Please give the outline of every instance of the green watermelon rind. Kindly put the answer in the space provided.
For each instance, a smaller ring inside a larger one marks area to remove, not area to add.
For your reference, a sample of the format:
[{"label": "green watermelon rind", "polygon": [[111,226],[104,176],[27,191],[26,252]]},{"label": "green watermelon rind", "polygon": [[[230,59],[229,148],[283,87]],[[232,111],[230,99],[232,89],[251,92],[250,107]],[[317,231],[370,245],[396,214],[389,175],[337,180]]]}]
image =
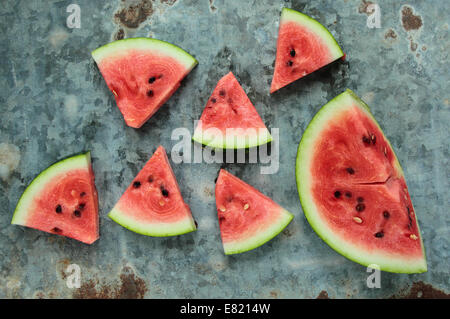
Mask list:
[{"label": "green watermelon rind", "polygon": [[195,130],[193,135],[192,140],[201,144],[212,148],[225,149],[245,149],[260,146],[268,143],[272,141],[272,137],[267,128],[265,128],[264,133],[255,135],[250,137],[246,135],[242,136],[233,135],[229,136],[225,136],[225,138],[217,138],[214,136],[209,136],[199,129]]},{"label": "green watermelon rind", "polygon": [[109,43],[98,48],[91,52],[92,56],[98,65],[104,58],[112,57],[123,54],[127,55],[127,50],[133,50],[138,49],[154,51],[158,51],[163,54],[172,57],[186,67],[186,69],[191,70],[198,64],[198,61],[191,55],[180,47],[165,41],[151,38],[138,37],[136,38],[131,38],[119,40]]},{"label": "green watermelon rind", "polygon": [[321,38],[327,46],[331,50],[333,61],[338,59],[345,55],[336,40],[326,27],[324,27],[321,23],[305,14],[295,10],[288,8],[283,8],[282,10],[280,22],[281,24],[287,21],[292,21],[302,25],[308,28]]},{"label": "green watermelon rind", "polygon": [[[371,113],[369,107],[354,93],[348,89],[346,91],[337,96],[322,107],[310,122],[303,135],[298,147],[296,162],[296,180],[300,201],[306,218],[313,229],[329,246],[342,255],[351,260],[364,266],[377,265],[381,270],[396,273],[422,273],[427,271],[425,251],[422,239],[420,237],[423,254],[423,257],[418,259],[413,262],[409,259],[405,259],[397,256],[378,254],[366,254],[364,249],[359,249],[343,240],[329,231],[327,226],[320,218],[316,210],[314,203],[309,195],[309,182],[312,178],[306,168],[310,166],[311,157],[315,139],[323,127],[327,125],[328,120],[334,117],[337,112],[346,108],[350,103],[358,105],[369,116],[382,132],[381,128]],[[398,172],[403,177],[403,172],[396,156],[391,147],[395,160],[395,164],[398,168]],[[420,232],[419,226],[416,218],[417,226]]]},{"label": "green watermelon rind", "polygon": [[280,218],[276,221],[274,221],[270,228],[260,232],[259,234],[247,240],[238,241],[231,243],[224,243],[223,246],[225,255],[229,255],[243,253],[254,249],[261,246],[267,242],[274,238],[280,233],[287,227],[294,217],[290,212],[280,207]]},{"label": "green watermelon rind", "polygon": [[198,230],[193,219],[191,216],[187,217],[180,221],[175,223],[157,223],[149,224],[151,223],[144,224],[131,218],[127,217],[127,215],[118,208],[114,208],[108,215],[111,219],[123,227],[129,230],[139,234],[154,237],[166,237],[182,235],[188,233]]},{"label": "green watermelon rind", "polygon": [[72,170],[81,168],[86,169],[90,169],[91,161],[90,151],[79,154],[70,156],[51,165],[45,169],[37,176],[30,183],[22,194],[15,209],[12,219],[11,224],[21,225],[26,226],[27,211],[36,195],[42,190],[46,183],[62,173]]}]

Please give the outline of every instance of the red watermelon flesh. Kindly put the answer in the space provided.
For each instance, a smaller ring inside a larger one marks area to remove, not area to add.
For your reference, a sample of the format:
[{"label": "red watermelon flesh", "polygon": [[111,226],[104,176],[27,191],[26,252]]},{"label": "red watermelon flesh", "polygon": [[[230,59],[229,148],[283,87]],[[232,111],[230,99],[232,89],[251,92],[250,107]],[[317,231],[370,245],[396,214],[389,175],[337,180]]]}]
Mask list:
[{"label": "red watermelon flesh", "polygon": [[244,252],[260,246],[274,237],[284,229],[289,224],[293,217],[293,215],[254,188],[228,172],[222,169],[217,180],[215,192],[217,209],[223,247],[226,254],[232,254]]},{"label": "red watermelon flesh", "polygon": [[136,128],[141,127],[172,95],[178,88],[182,80],[192,69],[198,63],[195,59],[180,48],[159,40],[142,38],[115,41],[96,50],[92,54],[109,88],[114,95],[117,104],[127,125]]},{"label": "red watermelon flesh", "polygon": [[299,12],[290,9],[284,8],[282,12],[277,43],[277,49],[274,74],[271,85],[270,94],[302,77],[342,57],[343,53],[333,37],[319,22]]},{"label": "red watermelon flesh", "polygon": [[402,169],[390,144],[365,104],[348,90],[323,107],[312,121],[305,132],[299,147],[296,170],[298,188],[304,212],[312,226],[329,245],[351,259],[365,265],[376,264],[383,270],[395,272],[426,272],[426,265],[420,231]]},{"label": "red watermelon flesh", "polygon": [[[227,148],[245,148],[260,145],[271,141],[271,137],[265,125],[254,106],[232,72],[230,72],[220,79],[210,97],[200,118],[200,123],[197,127],[194,133],[193,139],[198,142],[212,147]],[[233,129],[241,129],[241,132],[231,130]]]},{"label": "red watermelon flesh", "polygon": [[175,176],[170,165],[164,148],[160,145],[153,155],[134,179],[110,213],[109,217],[126,228],[138,233],[150,236],[170,236],[183,234],[197,229],[188,205],[184,202]]},{"label": "red watermelon flesh", "polygon": [[98,207],[98,200],[94,180],[94,174],[90,162],[90,154],[86,153],[63,160],[49,167],[33,180],[20,199],[13,217],[12,223],[33,228],[47,232],[72,238],[90,244],[99,238]]}]

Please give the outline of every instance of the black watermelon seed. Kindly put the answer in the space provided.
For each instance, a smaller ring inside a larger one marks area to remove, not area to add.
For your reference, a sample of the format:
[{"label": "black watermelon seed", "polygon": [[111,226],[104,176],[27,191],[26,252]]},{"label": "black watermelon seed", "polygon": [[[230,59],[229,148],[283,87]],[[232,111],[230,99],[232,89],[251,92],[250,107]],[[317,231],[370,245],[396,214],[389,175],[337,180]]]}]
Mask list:
[{"label": "black watermelon seed", "polygon": [[82,192],[80,195],[80,197],[84,197],[86,194],[86,192]]},{"label": "black watermelon seed", "polygon": [[290,54],[291,57],[295,57],[296,53],[294,49],[291,49]]},{"label": "black watermelon seed", "polygon": [[363,143],[366,143],[364,144],[369,145],[371,142],[371,140],[369,139],[370,138],[364,135],[362,138]]},{"label": "black watermelon seed", "polygon": [[390,213],[388,211],[384,211],[383,213],[383,217],[387,219],[390,217]]},{"label": "black watermelon seed", "polygon": [[214,98],[212,98],[211,101],[212,103],[216,103],[216,99]]},{"label": "black watermelon seed", "polygon": [[155,180],[154,179],[152,175],[151,174],[148,178],[148,182],[151,183]]},{"label": "black watermelon seed", "polygon": [[375,235],[373,235],[377,238],[381,238],[384,237],[384,232],[382,231],[375,233]]},{"label": "black watermelon seed", "polygon": [[357,197],[357,202],[360,203],[364,202],[364,198],[362,197]]},{"label": "black watermelon seed", "polygon": [[61,205],[58,204],[55,209],[56,213],[62,213],[62,209]]},{"label": "black watermelon seed", "polygon": [[52,230],[51,228],[51,231],[57,233],[61,233],[62,231],[62,230],[56,227],[55,226]]},{"label": "black watermelon seed", "polygon": [[148,98],[149,97],[153,97],[154,93],[153,90],[149,90],[147,93]]},{"label": "black watermelon seed", "polygon": [[163,196],[166,197],[168,197],[169,193],[166,189],[162,189],[161,191]]},{"label": "black watermelon seed", "polygon": [[225,96],[226,92],[224,90],[220,90],[219,93],[220,96]]},{"label": "black watermelon seed", "polygon": [[361,203],[360,203],[358,204],[357,204],[355,208],[357,210],[355,211],[361,212],[365,210],[365,204]]},{"label": "black watermelon seed", "polygon": [[135,188],[139,188],[141,185],[142,184],[138,181],[136,181],[133,183],[133,187]]},{"label": "black watermelon seed", "polygon": [[334,195],[336,198],[340,198],[341,196],[341,192],[340,191],[336,191],[335,190]]},{"label": "black watermelon seed", "polygon": [[80,210],[76,210],[73,212],[74,216],[79,217],[81,217],[81,211]]},{"label": "black watermelon seed", "polygon": [[287,66],[291,67],[293,65],[293,61],[289,60],[287,63]]},{"label": "black watermelon seed", "polygon": [[86,203],[81,203],[78,205],[78,209],[83,210],[85,207]]},{"label": "black watermelon seed", "polygon": [[148,82],[151,84],[152,83],[157,79],[154,77],[150,77]]},{"label": "black watermelon seed", "polygon": [[345,195],[347,198],[351,198],[352,196],[351,192],[346,192]]},{"label": "black watermelon seed", "polygon": [[346,169],[349,174],[353,175],[355,172],[353,168],[351,167],[349,167]]}]

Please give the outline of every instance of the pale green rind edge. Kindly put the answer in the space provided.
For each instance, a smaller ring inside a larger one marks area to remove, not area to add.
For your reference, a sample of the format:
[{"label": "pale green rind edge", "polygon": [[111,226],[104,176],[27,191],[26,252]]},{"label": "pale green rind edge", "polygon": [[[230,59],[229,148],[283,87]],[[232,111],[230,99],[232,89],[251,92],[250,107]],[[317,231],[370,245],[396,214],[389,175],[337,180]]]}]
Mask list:
[{"label": "pale green rind edge", "polygon": [[321,23],[305,14],[295,10],[288,8],[283,8],[281,15],[280,23],[287,21],[293,21],[308,27],[310,29],[316,34],[325,42],[332,52],[332,56],[334,60],[335,60],[345,55],[336,40],[326,27],[324,27]]},{"label": "pale green rind edge", "polygon": [[129,230],[139,234],[154,237],[165,237],[182,235],[188,233],[198,230],[192,216],[189,216],[182,220],[178,222],[174,223],[163,223],[145,224],[132,219],[127,216],[126,213],[115,207],[111,211],[108,215],[111,219],[123,227]]},{"label": "pale green rind edge", "polygon": [[196,129],[193,135],[192,140],[203,145],[213,148],[224,149],[245,149],[263,145],[268,143],[272,141],[273,139],[271,135],[267,129],[265,129],[264,133],[255,135],[250,137],[245,135],[241,137],[234,135],[225,135],[225,139],[217,138],[212,136],[208,139],[209,138],[204,139],[203,137],[204,133]]},{"label": "pale green rind edge", "polygon": [[26,226],[26,220],[28,213],[28,209],[32,203],[34,196],[38,194],[42,190],[42,186],[44,185],[55,177],[64,172],[80,168],[89,170],[91,163],[90,151],[83,153],[68,157],[53,164],[44,170],[30,183],[22,194],[15,209],[12,219],[11,224],[21,225]]},{"label": "pale green rind edge", "polygon": [[126,50],[131,49],[137,49],[158,51],[165,55],[171,56],[172,57],[184,65],[187,69],[192,70],[199,62],[191,55],[179,47],[175,45],[162,40],[149,38],[139,37],[137,38],[132,38],[119,40],[109,43],[98,48],[91,52],[92,56],[98,65],[104,58],[121,54],[126,54]]},{"label": "pale green rind edge", "polygon": [[280,217],[270,228],[265,230],[261,232],[255,236],[246,240],[237,242],[223,244],[225,255],[237,254],[252,250],[263,245],[264,244],[274,238],[291,222],[294,217],[294,215],[284,209],[281,208]]},{"label": "pale green rind edge", "polygon": [[[298,148],[296,162],[296,181],[301,204],[305,215],[312,228],[329,246],[342,255],[351,260],[364,266],[378,265],[381,270],[396,273],[421,273],[427,271],[426,257],[423,242],[421,237],[421,243],[423,256],[414,261],[395,256],[388,256],[381,254],[367,254],[364,250],[360,249],[345,241],[328,230],[328,226],[321,220],[309,192],[309,181],[313,179],[307,168],[310,167],[310,162],[315,139],[322,129],[327,123],[339,110],[343,110],[353,102],[366,112],[378,127],[380,127],[373,117],[367,105],[349,89],[348,89],[336,97],[323,106],[310,122],[303,135]],[[403,172],[395,154],[394,155],[400,172],[403,177]],[[418,222],[416,218],[418,228],[420,233]]]}]

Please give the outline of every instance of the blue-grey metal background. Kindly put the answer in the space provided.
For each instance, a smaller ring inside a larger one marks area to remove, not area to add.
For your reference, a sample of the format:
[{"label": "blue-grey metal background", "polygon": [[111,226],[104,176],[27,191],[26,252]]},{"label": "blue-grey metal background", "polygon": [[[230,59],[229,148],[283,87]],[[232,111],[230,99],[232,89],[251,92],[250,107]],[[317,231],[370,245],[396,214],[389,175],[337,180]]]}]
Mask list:
[{"label": "blue-grey metal background", "polygon": [[[449,289],[449,94],[449,7],[444,1],[380,1],[381,28],[367,28],[369,1],[222,1],[214,0],[96,1],[82,0],[60,1],[24,1],[2,1],[0,8],[0,124],[0,297],[54,298],[63,297],[120,297],[173,298],[238,297],[297,298],[333,297],[448,296]],[[304,217],[298,198],[294,175],[296,150],[304,129],[319,108],[346,88],[351,88],[369,104],[402,163],[423,234],[429,269],[428,273],[412,275],[382,273],[380,289],[367,289],[365,268],[342,257],[326,245],[313,231]],[[280,170],[274,175],[260,175],[258,164],[228,165],[230,171],[261,190],[295,215],[293,222],[275,239],[252,252],[225,257],[222,250],[215,208],[214,183],[220,164],[173,164],[183,194],[199,224],[197,232],[173,238],[152,238],[136,234],[121,227],[106,216],[130,181],[160,143],[169,150],[177,142],[170,139],[172,130],[178,126],[192,129],[217,81],[230,70],[234,72],[269,128],[280,128]],[[150,36],[177,44],[195,56],[200,63],[169,101],[139,130],[127,127],[90,55],[90,51],[118,37]],[[91,150],[99,195],[101,238],[91,246],[69,239],[9,224],[15,205],[26,185],[43,169],[60,158],[87,149]],[[299,10],[315,18],[331,31],[347,55],[347,59],[317,72],[270,96],[269,85],[272,76],[280,11],[285,6]],[[81,267],[81,289],[68,289],[65,268],[73,262]],[[66,27],[67,5],[77,3],[81,9],[81,29],[70,29]]]}]

